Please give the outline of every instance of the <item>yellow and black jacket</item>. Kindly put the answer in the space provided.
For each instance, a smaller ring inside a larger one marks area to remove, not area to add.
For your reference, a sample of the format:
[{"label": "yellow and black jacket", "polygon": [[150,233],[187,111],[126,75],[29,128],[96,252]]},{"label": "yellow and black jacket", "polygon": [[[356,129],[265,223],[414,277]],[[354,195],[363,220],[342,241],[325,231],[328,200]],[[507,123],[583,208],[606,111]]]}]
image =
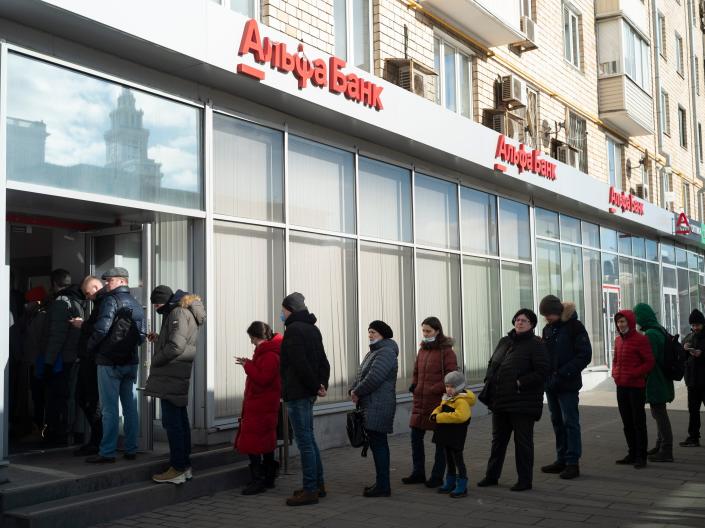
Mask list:
[{"label": "yellow and black jacket", "polygon": [[468,428],[471,418],[471,407],[476,403],[476,395],[469,390],[466,390],[449,399],[444,400],[433,411],[430,418],[435,421],[437,426],[433,436],[433,441],[440,445],[449,447],[456,450],[462,450],[464,446]]}]

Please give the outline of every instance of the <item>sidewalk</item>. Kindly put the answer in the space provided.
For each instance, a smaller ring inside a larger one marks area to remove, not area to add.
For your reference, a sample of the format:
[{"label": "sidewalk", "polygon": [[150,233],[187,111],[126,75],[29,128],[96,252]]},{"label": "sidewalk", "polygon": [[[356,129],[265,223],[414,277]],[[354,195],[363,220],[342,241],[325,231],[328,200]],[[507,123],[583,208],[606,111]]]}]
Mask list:
[{"label": "sidewalk", "polygon": [[[296,460],[291,474],[282,476],[277,482],[277,489],[252,497],[241,496],[239,488],[100,526],[104,528],[150,528],[181,527],[190,528],[299,526],[329,528],[365,528],[381,526],[412,528],[505,527],[528,526],[569,528],[598,526],[615,527],[705,526],[705,448],[675,448],[675,464],[651,464],[642,470],[615,465],[614,460],[623,456],[626,448],[613,391],[608,383],[580,396],[584,444],[580,478],[566,482],[553,475],[542,474],[538,467],[553,461],[553,435],[547,409],[536,427],[534,490],[514,494],[507,489],[517,480],[511,442],[499,488],[481,489],[474,485],[482,477],[489,452],[491,419],[477,416],[472,422],[466,446],[466,461],[472,486],[467,498],[454,500],[421,486],[404,486],[398,481],[410,471],[410,447],[407,433],[391,437],[393,494],[391,498],[366,499],[361,496],[362,488],[374,482],[374,470],[371,455],[361,459],[359,450],[350,448],[333,449],[323,453],[328,496],[317,505],[294,508],[285,506],[284,500],[301,482]],[[686,436],[688,416],[685,407],[685,389],[680,387],[671,414],[675,444]],[[646,408],[651,446],[655,437],[655,424]]]}]

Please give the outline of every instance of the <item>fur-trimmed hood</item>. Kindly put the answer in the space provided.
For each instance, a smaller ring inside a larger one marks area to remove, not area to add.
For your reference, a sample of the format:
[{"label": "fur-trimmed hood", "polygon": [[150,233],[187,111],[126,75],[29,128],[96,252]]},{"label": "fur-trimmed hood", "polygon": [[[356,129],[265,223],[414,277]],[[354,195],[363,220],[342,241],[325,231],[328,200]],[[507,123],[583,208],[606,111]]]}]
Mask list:
[{"label": "fur-trimmed hood", "polygon": [[205,308],[200,297],[195,294],[185,294],[179,302],[179,306],[185,309],[189,309],[192,313],[198,325],[201,326],[205,322],[206,316]]},{"label": "fur-trimmed hood", "polygon": [[573,302],[562,302],[563,310],[561,316],[561,321],[566,322],[573,318],[577,318],[576,309],[576,304]]},{"label": "fur-trimmed hood", "polygon": [[452,348],[454,345],[454,339],[444,335],[444,339],[439,341],[437,338],[434,342],[427,343],[422,340],[420,344],[420,348],[428,349],[441,348]]}]

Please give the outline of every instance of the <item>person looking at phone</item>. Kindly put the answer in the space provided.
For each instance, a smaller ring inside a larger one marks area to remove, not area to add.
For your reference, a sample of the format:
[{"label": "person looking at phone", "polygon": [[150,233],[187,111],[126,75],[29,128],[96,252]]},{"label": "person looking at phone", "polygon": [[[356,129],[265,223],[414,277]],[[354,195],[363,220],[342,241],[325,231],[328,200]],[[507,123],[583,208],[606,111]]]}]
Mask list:
[{"label": "person looking at phone", "polygon": [[687,387],[689,420],[688,431],[688,438],[678,444],[683,447],[695,447],[699,446],[701,420],[700,411],[701,404],[705,403],[705,356],[703,352],[705,348],[705,334],[703,330],[705,326],[705,316],[701,311],[694,309],[689,316],[689,323],[692,331],[684,338],[683,345],[688,355],[686,361],[684,379]]}]

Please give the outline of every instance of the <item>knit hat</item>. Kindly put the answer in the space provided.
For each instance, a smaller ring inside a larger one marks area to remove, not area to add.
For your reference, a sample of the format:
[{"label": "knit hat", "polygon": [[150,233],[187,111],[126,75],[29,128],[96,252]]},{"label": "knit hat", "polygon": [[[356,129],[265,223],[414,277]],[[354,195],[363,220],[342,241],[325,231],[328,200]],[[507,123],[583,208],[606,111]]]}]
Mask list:
[{"label": "knit hat", "polygon": [[557,296],[553,295],[547,295],[541,300],[539,308],[539,312],[542,316],[553,315],[561,315],[563,311],[563,306],[561,300]]},{"label": "knit hat", "polygon": [[446,374],[444,380],[444,384],[451,386],[457,391],[462,390],[466,385],[466,381],[464,376],[462,372],[455,370],[456,371],[451,371]]},{"label": "knit hat", "polygon": [[293,313],[301,311],[306,310],[305,299],[304,295],[298,292],[293,292],[284,298],[282,302],[282,306],[288,310]]},{"label": "knit hat", "polygon": [[531,309],[526,308],[522,308],[516,312],[512,319],[512,323],[513,325],[516,319],[519,315],[525,315],[529,320],[533,330],[536,326],[538,321],[537,316]]},{"label": "knit hat", "polygon": [[40,285],[30,289],[25,294],[25,301],[29,303],[30,302],[41,302],[47,297],[47,293],[44,287]]},{"label": "knit hat", "polygon": [[689,317],[689,324],[701,324],[705,325],[705,316],[700,310],[696,309],[694,309],[691,313]]},{"label": "knit hat", "polygon": [[152,304],[159,304],[163,305],[167,303],[173,294],[173,292],[171,288],[165,285],[158,285],[152,292],[150,296],[150,300]]},{"label": "knit hat", "polygon": [[368,329],[374,330],[380,334],[384,339],[389,339],[393,338],[393,331],[390,326],[383,321],[379,320],[375,320],[369,324]]}]

